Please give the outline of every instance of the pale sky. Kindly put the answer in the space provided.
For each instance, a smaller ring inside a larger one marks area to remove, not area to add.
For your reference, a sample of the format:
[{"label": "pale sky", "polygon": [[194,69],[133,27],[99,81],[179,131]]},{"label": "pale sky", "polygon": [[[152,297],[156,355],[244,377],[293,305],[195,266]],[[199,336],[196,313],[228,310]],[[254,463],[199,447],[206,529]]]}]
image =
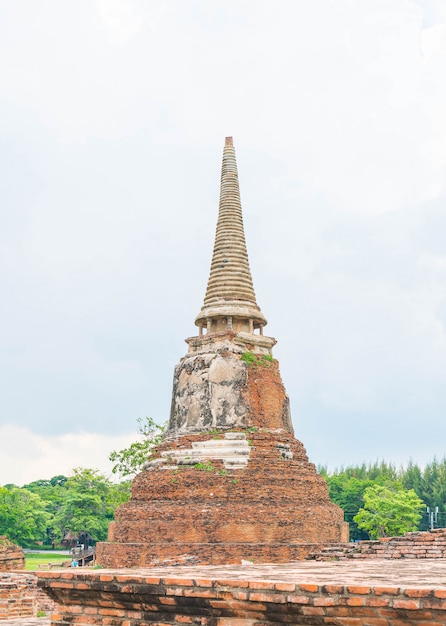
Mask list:
[{"label": "pale sky", "polygon": [[191,0],[0,0],[0,482],[21,484],[87,466],[109,472],[108,453],[135,438],[136,418],[148,415],[163,423],[169,416],[173,368],[186,351],[185,337],[195,335],[194,319],[201,307],[208,277],[217,214],[221,158],[225,135],[233,135],[236,148],[247,243],[258,302],[269,321],[265,333],[278,338],[275,352],[291,402],[296,437],[305,444],[311,461],[334,468],[344,464],[383,459],[400,464],[412,459],[421,464],[446,454],[446,2],[442,0]]}]

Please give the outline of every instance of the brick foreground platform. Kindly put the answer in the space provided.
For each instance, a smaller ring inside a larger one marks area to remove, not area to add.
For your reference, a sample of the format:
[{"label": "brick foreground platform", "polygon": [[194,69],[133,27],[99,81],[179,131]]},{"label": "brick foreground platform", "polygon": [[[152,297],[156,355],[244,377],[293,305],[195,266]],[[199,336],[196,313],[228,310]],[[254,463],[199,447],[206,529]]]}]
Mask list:
[{"label": "brick foreground platform", "polygon": [[356,626],[401,626],[408,623],[417,626],[444,626],[446,622],[446,560],[406,561],[373,560],[357,562],[299,562],[276,565],[220,566],[157,568],[135,570],[57,571],[39,572],[38,583],[60,606],[60,612],[52,616],[52,626],[87,626],[96,625],[119,626],[199,624],[203,626],[248,626],[286,623],[290,624]]}]

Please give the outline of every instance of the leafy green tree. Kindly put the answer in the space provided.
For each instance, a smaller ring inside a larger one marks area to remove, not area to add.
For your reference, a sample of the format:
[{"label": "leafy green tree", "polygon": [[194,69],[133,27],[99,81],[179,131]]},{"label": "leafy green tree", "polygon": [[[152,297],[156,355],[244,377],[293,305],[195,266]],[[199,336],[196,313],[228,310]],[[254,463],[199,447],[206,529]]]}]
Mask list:
[{"label": "leafy green tree", "polygon": [[112,451],[109,456],[109,460],[114,464],[112,471],[114,474],[118,474],[123,478],[135,475],[141,471],[150,453],[150,450],[160,442],[164,431],[164,426],[160,426],[151,417],[146,417],[145,420],[138,418],[138,433],[142,438],[132,443],[130,446],[119,451]]},{"label": "leafy green tree", "polygon": [[132,480],[126,480],[119,483],[110,483],[110,489],[107,498],[107,500],[113,511],[115,511],[117,507],[126,502],[131,498],[131,492]]},{"label": "leafy green tree", "polygon": [[354,519],[360,529],[365,530],[372,539],[388,536],[398,536],[410,531],[417,530],[421,515],[421,510],[426,507],[413,489],[407,490],[399,483],[389,483],[385,485],[378,484],[367,487],[364,493],[364,507],[360,509]]},{"label": "leafy green tree", "polygon": [[59,529],[55,528],[54,519],[61,507],[67,491],[67,477],[62,475],[57,475],[48,480],[44,479],[37,480],[23,486],[23,488],[36,494],[45,502],[46,510],[48,514],[48,524],[44,540],[44,544],[53,546],[61,540]]},{"label": "leafy green tree", "polygon": [[37,541],[44,540],[48,523],[49,515],[46,510],[46,503],[36,494],[24,489],[16,487],[7,488],[5,487],[0,487],[0,534],[6,535],[10,540],[22,546],[26,547]]},{"label": "leafy green tree", "polygon": [[85,468],[76,468],[73,475],[66,481],[66,493],[61,506],[55,517],[55,522],[62,537],[69,531],[75,534],[86,533],[90,534],[95,541],[107,539],[108,523],[113,519],[117,501],[116,488],[105,476],[96,470]]}]

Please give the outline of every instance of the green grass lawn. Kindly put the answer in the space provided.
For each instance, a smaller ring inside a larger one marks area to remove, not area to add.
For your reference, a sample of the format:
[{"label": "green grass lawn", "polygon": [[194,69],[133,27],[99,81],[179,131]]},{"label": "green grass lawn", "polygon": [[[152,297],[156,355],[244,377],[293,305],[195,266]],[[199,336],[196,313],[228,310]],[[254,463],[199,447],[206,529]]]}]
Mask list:
[{"label": "green grass lawn", "polygon": [[49,569],[47,564],[52,564],[53,568],[60,565],[64,562],[70,562],[71,560],[70,555],[65,554],[55,553],[47,552],[49,553],[25,553],[25,569],[31,571],[38,570],[40,565],[42,566],[41,569]]}]

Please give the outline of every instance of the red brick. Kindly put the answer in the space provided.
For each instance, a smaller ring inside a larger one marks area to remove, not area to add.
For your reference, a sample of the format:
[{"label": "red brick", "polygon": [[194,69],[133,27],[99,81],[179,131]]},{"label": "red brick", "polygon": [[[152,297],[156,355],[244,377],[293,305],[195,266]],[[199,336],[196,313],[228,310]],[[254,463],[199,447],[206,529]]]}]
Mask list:
[{"label": "red brick", "polygon": [[261,581],[250,581],[249,584],[249,588],[252,589],[265,589],[274,590],[275,585],[273,582]]},{"label": "red brick", "polygon": [[309,604],[309,598],[308,596],[288,595],[286,600],[290,603],[299,604],[305,604],[303,605]]},{"label": "red brick", "polygon": [[302,614],[307,616],[312,615],[323,615],[324,613],[324,609],[320,607],[308,606],[303,606],[302,609]]},{"label": "red brick", "polygon": [[99,614],[105,616],[125,617],[126,615],[125,611],[123,610],[118,609],[114,608],[106,609],[108,608],[99,608]]},{"label": "red brick", "polygon": [[404,590],[404,594],[405,596],[413,598],[428,597],[433,595],[432,589],[422,589],[418,588],[420,589],[406,589]]},{"label": "red brick", "polygon": [[101,574],[99,578],[101,582],[110,582],[116,579],[115,578],[113,575],[107,574]]},{"label": "red brick", "polygon": [[335,603],[334,599],[329,597],[315,597],[313,601],[313,605],[316,606],[333,606]]},{"label": "red brick", "polygon": [[291,591],[289,592],[295,591],[296,587],[296,585],[292,583],[284,583],[280,582],[282,583],[276,583],[275,586],[275,590],[280,591]]},{"label": "red brick", "polygon": [[189,586],[194,586],[194,581],[191,579],[186,578],[182,578],[168,577],[163,580],[164,584],[167,585]]},{"label": "red brick", "polygon": [[279,604],[287,603],[287,597],[283,594],[268,593],[254,592],[249,593],[249,599],[254,602],[271,602]]},{"label": "red brick", "polygon": [[400,593],[400,589],[398,587],[388,586],[376,586],[375,585],[374,590],[375,595],[397,595]]},{"label": "red brick", "polygon": [[365,602],[364,598],[354,597],[347,597],[345,602],[347,606],[362,606],[366,603]]},{"label": "red brick", "polygon": [[217,609],[224,608],[228,608],[229,604],[228,602],[229,601],[212,599],[212,600],[209,601],[209,605],[214,608],[219,608]]},{"label": "red brick", "polygon": [[360,622],[365,626],[389,626],[389,624],[388,620],[384,619],[381,617],[368,617],[366,622]]},{"label": "red brick", "polygon": [[232,580],[228,579],[220,580],[218,578],[215,582],[215,586],[232,587],[248,588],[249,586],[249,581],[243,580]]},{"label": "red brick", "polygon": [[216,596],[216,591],[212,589],[193,588],[191,589],[185,589],[183,593],[184,597],[194,597],[211,598],[215,598]]},{"label": "red brick", "polygon": [[220,617],[218,621],[218,626],[249,626],[249,621],[248,623],[246,619],[235,619],[232,617]]},{"label": "red brick", "polygon": [[370,596],[365,599],[365,602],[366,606],[375,607],[382,607],[389,606],[389,599],[387,598]]},{"label": "red brick", "polygon": [[77,605],[69,605],[64,607],[64,610],[70,613],[75,614],[83,613],[84,611],[84,607]]},{"label": "red brick", "polygon": [[313,584],[299,584],[298,586],[301,591],[305,591],[313,593],[315,593],[319,591],[319,585]]},{"label": "red brick", "polygon": [[194,581],[197,586],[206,587],[212,587],[213,585],[213,580],[209,579],[203,579],[199,578],[201,579],[197,579]]},{"label": "red brick", "polygon": [[331,584],[327,585],[323,585],[322,590],[324,593],[333,594],[343,594],[344,592],[344,586],[342,585],[336,585]]},{"label": "red brick", "polygon": [[398,609],[414,610],[418,610],[420,607],[420,602],[417,600],[411,600],[395,599],[393,602],[393,608]]},{"label": "red brick", "polygon": [[368,586],[350,585],[348,587],[347,585],[347,590],[349,593],[361,595],[366,595],[370,593],[372,588]]},{"label": "red brick", "polygon": [[183,595],[184,591],[184,589],[180,587],[166,587],[165,590],[166,595],[181,596]]},{"label": "red brick", "polygon": [[84,613],[88,615],[93,615],[98,614],[98,607],[86,606],[84,610]]}]

